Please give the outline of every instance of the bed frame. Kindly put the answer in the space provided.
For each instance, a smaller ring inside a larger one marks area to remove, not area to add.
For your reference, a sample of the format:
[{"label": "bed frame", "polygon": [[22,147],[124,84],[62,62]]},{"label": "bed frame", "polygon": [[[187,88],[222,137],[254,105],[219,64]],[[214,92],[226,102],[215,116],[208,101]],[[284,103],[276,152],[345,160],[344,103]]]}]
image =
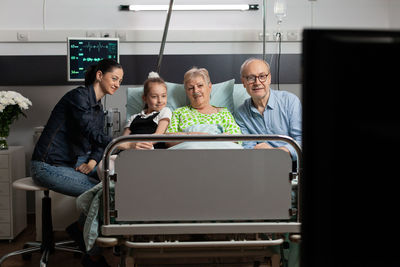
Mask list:
[{"label": "bed frame", "polygon": [[[103,222],[101,229],[102,237],[116,237],[122,248],[121,266],[124,266],[127,248],[131,248],[130,255],[136,264],[144,259],[162,258],[164,263],[172,258],[217,257],[252,257],[254,264],[262,263],[265,257],[273,257],[270,246],[282,245],[285,240],[285,233],[300,234],[299,201],[293,206],[291,196],[293,190],[297,191],[297,201],[299,197],[301,161],[301,148],[291,137],[275,135],[136,135],[119,137],[111,142],[104,153]],[[298,155],[297,170],[293,172],[291,158],[286,152],[279,150],[216,149],[166,150],[132,150],[121,152],[115,163],[115,174],[110,175],[109,166],[109,159],[114,149],[122,142],[153,141],[178,142],[237,141],[265,141],[286,141],[295,148]],[[113,181],[115,193],[114,202],[110,202],[110,181]],[[273,266],[279,264],[279,259],[272,262]]]}]

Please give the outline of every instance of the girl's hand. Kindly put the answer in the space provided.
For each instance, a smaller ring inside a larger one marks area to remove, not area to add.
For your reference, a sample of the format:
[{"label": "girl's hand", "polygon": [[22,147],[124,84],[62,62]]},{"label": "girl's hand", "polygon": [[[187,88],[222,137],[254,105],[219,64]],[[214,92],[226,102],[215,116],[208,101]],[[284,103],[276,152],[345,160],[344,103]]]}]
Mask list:
[{"label": "girl's hand", "polygon": [[152,142],[139,142],[135,143],[135,149],[147,150],[148,149],[154,149],[153,144]]},{"label": "girl's hand", "polygon": [[95,160],[91,159],[90,159],[88,163],[84,163],[82,164],[76,168],[76,171],[78,171],[82,173],[87,174],[91,172],[95,167],[97,163]]}]

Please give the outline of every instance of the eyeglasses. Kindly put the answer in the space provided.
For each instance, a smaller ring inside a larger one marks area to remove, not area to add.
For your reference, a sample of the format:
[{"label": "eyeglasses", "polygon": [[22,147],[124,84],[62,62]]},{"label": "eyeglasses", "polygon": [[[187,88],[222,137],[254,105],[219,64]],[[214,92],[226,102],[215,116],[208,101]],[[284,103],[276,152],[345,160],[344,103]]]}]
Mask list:
[{"label": "eyeglasses", "polygon": [[264,82],[266,81],[269,74],[269,73],[267,74],[261,74],[257,76],[253,75],[247,76],[245,77],[248,83],[255,83],[257,78],[258,78],[260,82]]}]

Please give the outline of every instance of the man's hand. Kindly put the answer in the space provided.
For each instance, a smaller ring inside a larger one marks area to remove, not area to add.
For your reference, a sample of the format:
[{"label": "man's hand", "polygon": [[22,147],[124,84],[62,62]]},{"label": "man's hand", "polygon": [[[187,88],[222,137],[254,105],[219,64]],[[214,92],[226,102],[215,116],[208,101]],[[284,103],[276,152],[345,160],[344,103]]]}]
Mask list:
[{"label": "man's hand", "polygon": [[270,145],[271,144],[265,143],[261,143],[257,144],[254,148],[255,149],[280,149],[288,153],[290,154],[288,155],[291,155],[289,150],[285,147],[284,146],[278,147],[275,148]]},{"label": "man's hand", "polygon": [[254,148],[255,149],[274,149],[274,147],[273,147],[268,143],[258,143],[260,144],[256,144]]}]

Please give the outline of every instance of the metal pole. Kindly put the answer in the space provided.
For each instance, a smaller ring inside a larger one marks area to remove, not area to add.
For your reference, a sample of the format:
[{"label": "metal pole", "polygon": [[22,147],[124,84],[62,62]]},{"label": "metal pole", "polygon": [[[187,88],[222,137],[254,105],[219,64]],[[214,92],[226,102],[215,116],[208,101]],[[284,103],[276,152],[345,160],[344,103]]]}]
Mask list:
[{"label": "metal pole", "polygon": [[160,73],[161,66],[163,55],[164,49],[168,31],[170,19],[172,12],[173,4],[174,0],[170,0],[170,2],[166,20],[163,35],[161,45],[159,53],[157,65],[157,70],[156,68],[157,73]]},{"label": "metal pole", "polygon": [[266,0],[263,0],[263,6],[262,10],[263,14],[263,39],[263,60],[266,61]]},{"label": "metal pole", "polygon": [[109,197],[110,193],[110,187],[109,166],[109,159],[111,155],[112,151],[112,149],[108,149],[108,146],[105,151],[102,159],[103,167],[103,172],[104,170],[103,177],[104,177],[102,181],[103,185],[103,194],[102,192],[103,198],[103,219],[104,224],[110,224],[110,216],[109,212],[110,208],[110,201]]}]

